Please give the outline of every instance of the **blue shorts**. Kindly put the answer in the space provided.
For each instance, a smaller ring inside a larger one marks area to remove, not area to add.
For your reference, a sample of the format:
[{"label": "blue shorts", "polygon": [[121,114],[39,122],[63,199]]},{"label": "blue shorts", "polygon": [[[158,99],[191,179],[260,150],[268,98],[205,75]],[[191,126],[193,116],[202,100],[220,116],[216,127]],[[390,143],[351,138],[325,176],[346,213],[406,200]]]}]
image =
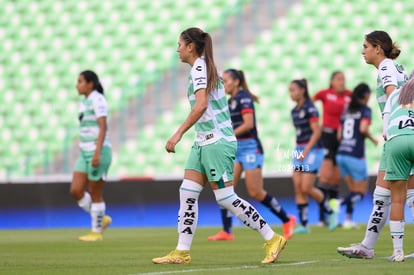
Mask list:
[{"label": "blue shorts", "polygon": [[258,145],[256,140],[254,139],[247,139],[245,140],[238,140],[237,143],[237,149],[235,161],[241,164],[244,170],[253,170],[257,168],[261,168],[263,167],[264,157],[262,153],[258,152]]},{"label": "blue shorts", "polygon": [[300,161],[296,158],[302,153],[305,148],[305,145],[297,145],[294,152],[293,157],[292,170],[295,171],[313,173],[317,173],[319,170],[324,158],[324,148],[321,148],[315,147],[311,149],[306,157],[303,161]]},{"label": "blue shorts", "polygon": [[338,166],[340,170],[341,176],[345,177],[346,176],[350,176],[353,180],[358,181],[364,181],[368,179],[367,164],[366,160],[347,155],[339,154],[336,157],[336,161]]}]

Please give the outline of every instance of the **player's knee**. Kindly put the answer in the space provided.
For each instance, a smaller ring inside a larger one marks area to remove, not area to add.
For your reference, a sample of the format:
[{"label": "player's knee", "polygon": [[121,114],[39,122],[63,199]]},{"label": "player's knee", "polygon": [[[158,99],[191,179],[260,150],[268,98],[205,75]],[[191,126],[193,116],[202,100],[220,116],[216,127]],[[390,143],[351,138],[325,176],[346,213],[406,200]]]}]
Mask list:
[{"label": "player's knee", "polygon": [[76,186],[71,186],[70,191],[70,195],[77,200],[79,200],[83,197],[84,193],[84,190],[83,189]]}]

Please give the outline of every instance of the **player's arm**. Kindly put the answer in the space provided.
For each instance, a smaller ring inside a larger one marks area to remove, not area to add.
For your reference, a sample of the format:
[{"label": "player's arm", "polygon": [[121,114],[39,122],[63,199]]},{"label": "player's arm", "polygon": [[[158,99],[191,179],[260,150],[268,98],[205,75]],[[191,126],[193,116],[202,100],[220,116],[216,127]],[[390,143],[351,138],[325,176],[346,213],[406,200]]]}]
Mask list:
[{"label": "player's arm", "polygon": [[104,141],[106,132],[107,132],[107,124],[105,115],[97,118],[98,128],[99,126],[99,132],[98,137],[96,142],[96,146],[95,155],[100,155],[101,150],[103,146]]},{"label": "player's arm", "polygon": [[313,118],[315,119],[310,120],[310,126],[312,130],[312,134],[303,152],[303,155],[305,158],[310,151],[317,143],[320,138],[321,134],[321,128],[320,126],[317,118]]},{"label": "player's arm", "polygon": [[340,125],[337,130],[337,139],[339,142],[342,138],[342,125]]},{"label": "player's arm", "polygon": [[100,156],[104,141],[107,130],[107,125],[108,107],[106,102],[104,98],[99,98],[95,100],[94,100],[92,104],[93,104],[94,111],[97,118],[98,127],[99,129],[98,136],[96,142],[96,147],[94,155],[91,162],[92,166],[98,166],[100,162]]},{"label": "player's arm", "polygon": [[385,91],[387,98],[390,96],[393,91],[397,89],[397,87],[393,85],[390,85],[385,87]]},{"label": "player's arm", "polygon": [[207,109],[208,105],[208,95],[207,90],[203,88],[196,91],[195,96],[196,101],[192,109],[189,114],[185,120],[171,138],[167,141],[166,148],[167,152],[171,153],[175,153],[175,146],[181,139],[184,134],[197,122]]},{"label": "player's arm", "polygon": [[242,115],[243,123],[239,125],[235,130],[234,128],[234,132],[236,136],[236,137],[248,132],[254,128],[254,113],[252,112],[246,112]]},{"label": "player's arm", "polygon": [[378,140],[374,137],[372,135],[369,130],[370,122],[370,120],[368,119],[362,119],[360,123],[360,126],[359,130],[362,135],[370,140],[376,145],[378,144]]}]

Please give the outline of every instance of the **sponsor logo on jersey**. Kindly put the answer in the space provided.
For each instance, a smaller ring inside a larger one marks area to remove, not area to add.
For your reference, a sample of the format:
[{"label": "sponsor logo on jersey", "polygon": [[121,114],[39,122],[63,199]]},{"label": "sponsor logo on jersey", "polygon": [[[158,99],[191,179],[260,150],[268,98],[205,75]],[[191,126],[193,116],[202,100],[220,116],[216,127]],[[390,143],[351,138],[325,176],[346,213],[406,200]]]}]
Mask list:
[{"label": "sponsor logo on jersey", "polygon": [[202,66],[197,66],[195,69],[198,71],[202,71]]},{"label": "sponsor logo on jersey", "polygon": [[240,101],[241,104],[247,104],[251,103],[252,100],[249,98],[242,98]]},{"label": "sponsor logo on jersey", "polygon": [[386,71],[387,70],[387,66],[385,66],[381,67],[382,72],[383,71]]}]

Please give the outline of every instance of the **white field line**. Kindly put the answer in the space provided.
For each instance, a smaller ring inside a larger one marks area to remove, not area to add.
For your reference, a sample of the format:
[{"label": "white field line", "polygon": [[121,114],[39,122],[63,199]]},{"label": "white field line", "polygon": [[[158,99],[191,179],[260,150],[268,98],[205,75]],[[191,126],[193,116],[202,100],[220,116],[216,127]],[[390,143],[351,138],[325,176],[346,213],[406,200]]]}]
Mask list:
[{"label": "white field line", "polygon": [[[154,272],[145,273],[129,274],[132,275],[160,275],[173,274],[177,274],[195,272],[200,272],[204,271],[215,272],[225,271],[232,270],[242,270],[260,268],[264,266],[262,265],[250,265],[245,266],[234,267],[220,268],[212,268],[196,269],[176,270],[172,271]],[[290,263],[282,264],[277,264],[271,265],[272,269],[273,267],[284,266],[293,266],[311,264],[319,262],[320,261],[303,261],[299,262]]]}]

